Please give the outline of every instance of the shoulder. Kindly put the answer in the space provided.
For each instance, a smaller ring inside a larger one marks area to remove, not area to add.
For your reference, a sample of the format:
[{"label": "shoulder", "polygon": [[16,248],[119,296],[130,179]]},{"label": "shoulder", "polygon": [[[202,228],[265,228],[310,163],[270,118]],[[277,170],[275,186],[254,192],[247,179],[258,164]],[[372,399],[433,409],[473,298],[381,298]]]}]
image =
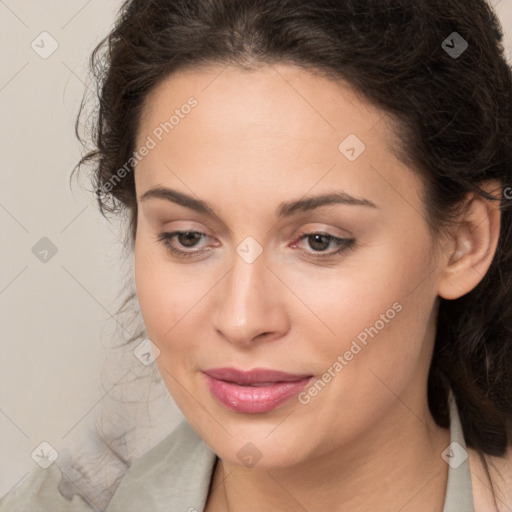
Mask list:
[{"label": "shoulder", "polygon": [[170,469],[182,467],[185,460],[198,457],[211,453],[202,440],[198,436],[187,421],[183,420],[170,434],[140,457],[132,462],[130,468],[123,479],[123,482],[134,480],[140,481],[142,476],[146,479],[150,479],[157,474],[163,472],[167,473]]},{"label": "shoulder", "polygon": [[[509,445],[505,454],[501,457],[485,455],[485,459],[489,470],[489,476],[477,452],[471,448],[467,449],[468,453],[475,507],[475,512],[509,512],[512,508],[512,446]],[[496,505],[494,501],[493,490],[496,501]]]},{"label": "shoulder", "polygon": [[90,506],[78,495],[73,496],[72,500],[65,498],[59,490],[59,484],[62,478],[62,473],[54,463],[46,469],[37,467],[31,472],[13,489],[4,497],[0,501],[0,512],[91,512],[95,509]]},{"label": "shoulder", "polygon": [[200,504],[205,498],[216,456],[204,442],[197,435],[185,419],[172,433],[132,463],[131,467],[124,476],[117,490],[107,508],[106,512],[123,512],[145,510],[156,512],[172,510],[179,510],[186,505],[185,510],[196,504]]},{"label": "shoulder", "polygon": [[[187,422],[183,421],[173,432],[133,462],[122,478],[118,487],[106,509],[110,512],[122,512],[146,510],[156,512],[181,509],[183,503],[188,504],[185,510],[196,504],[198,510],[205,498],[216,456],[198,436]],[[37,467],[30,473],[0,501],[0,512],[93,512],[99,508],[89,504],[80,494],[75,493],[70,500],[59,489],[63,480],[63,473],[56,464],[52,464],[48,469]]]}]

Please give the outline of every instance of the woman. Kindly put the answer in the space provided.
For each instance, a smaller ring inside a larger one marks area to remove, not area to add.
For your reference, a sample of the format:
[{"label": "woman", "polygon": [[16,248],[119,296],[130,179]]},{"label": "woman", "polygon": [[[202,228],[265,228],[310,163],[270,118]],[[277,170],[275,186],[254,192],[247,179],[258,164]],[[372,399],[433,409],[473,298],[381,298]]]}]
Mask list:
[{"label": "woman", "polygon": [[[512,363],[512,75],[503,55],[501,29],[485,0],[426,1],[346,0],[157,0],[125,2],[114,30],[93,54],[100,98],[94,149],[80,163],[94,161],[96,191],[101,212],[127,211],[137,296],[153,355],[165,385],[186,419],[173,433],[131,465],[106,508],[108,512],[139,510],[237,511],[300,510],[503,511],[512,508],[511,439]],[[3,502],[0,510],[95,510],[93,497],[76,494],[70,502],[59,494],[57,469],[40,470]]]}]

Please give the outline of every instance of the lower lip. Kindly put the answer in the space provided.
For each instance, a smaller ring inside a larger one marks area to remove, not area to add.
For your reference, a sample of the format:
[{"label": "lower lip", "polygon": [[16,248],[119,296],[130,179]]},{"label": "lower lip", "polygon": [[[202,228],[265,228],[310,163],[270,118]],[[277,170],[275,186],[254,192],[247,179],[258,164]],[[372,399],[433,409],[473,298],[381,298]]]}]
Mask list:
[{"label": "lower lip", "polygon": [[309,383],[312,377],[307,377],[298,381],[284,382],[277,382],[269,385],[261,386],[243,386],[228,382],[216,379],[206,375],[207,380],[210,391],[219,402],[228,408],[237,412],[246,413],[262,413],[270,411],[276,408],[296,395]]}]

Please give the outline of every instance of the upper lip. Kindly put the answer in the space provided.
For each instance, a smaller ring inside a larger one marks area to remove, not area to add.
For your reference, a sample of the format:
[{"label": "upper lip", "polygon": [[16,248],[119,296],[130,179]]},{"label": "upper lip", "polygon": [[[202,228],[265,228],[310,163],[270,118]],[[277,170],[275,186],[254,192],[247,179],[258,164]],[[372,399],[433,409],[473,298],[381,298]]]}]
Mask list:
[{"label": "upper lip", "polygon": [[224,381],[237,383],[238,384],[248,384],[270,382],[290,382],[297,381],[313,376],[309,374],[293,374],[276,370],[263,368],[257,368],[246,371],[233,368],[213,368],[211,369],[203,370],[204,373],[213,378]]}]

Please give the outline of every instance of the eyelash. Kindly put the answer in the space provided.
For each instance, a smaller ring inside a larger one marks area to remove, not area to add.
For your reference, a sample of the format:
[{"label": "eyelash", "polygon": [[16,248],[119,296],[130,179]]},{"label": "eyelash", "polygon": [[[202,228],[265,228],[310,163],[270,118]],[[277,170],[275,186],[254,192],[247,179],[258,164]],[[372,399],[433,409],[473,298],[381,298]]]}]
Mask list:
[{"label": "eyelash", "polygon": [[[336,251],[327,253],[319,252],[315,254],[305,251],[301,251],[306,257],[319,260],[324,258],[328,258],[345,253],[354,248],[355,239],[348,239],[340,238],[325,232],[309,232],[301,235],[298,240],[300,241],[311,236],[319,235],[326,237],[331,241],[336,243],[339,247]],[[177,249],[171,245],[172,239],[180,235],[187,234],[197,234],[207,236],[204,233],[196,231],[176,231],[172,232],[166,232],[160,233],[157,237],[157,241],[163,244],[170,253],[175,256],[181,258],[193,257],[193,256],[206,251],[204,249],[192,251],[184,251]]]}]

